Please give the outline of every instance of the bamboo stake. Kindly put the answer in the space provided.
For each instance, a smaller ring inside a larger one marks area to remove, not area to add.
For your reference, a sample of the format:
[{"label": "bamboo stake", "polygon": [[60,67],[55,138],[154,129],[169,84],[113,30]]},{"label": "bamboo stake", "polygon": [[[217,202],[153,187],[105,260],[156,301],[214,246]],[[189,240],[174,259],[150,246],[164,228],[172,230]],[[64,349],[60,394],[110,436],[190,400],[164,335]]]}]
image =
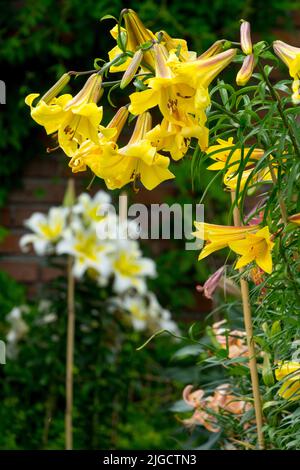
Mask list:
[{"label": "bamboo stake", "polygon": [[67,274],[67,310],[68,314],[67,325],[67,338],[66,361],[66,401],[65,424],[65,442],[66,450],[73,450],[73,425],[72,420],[73,416],[73,376],[74,352],[75,317],[74,298],[75,285],[73,273],[73,257],[68,255]]},{"label": "bamboo stake", "polygon": [[[66,381],[65,385],[66,391],[65,427],[65,446],[66,450],[73,450],[73,379],[74,357],[75,322],[75,281],[73,273],[73,256],[69,254],[67,261],[67,327],[66,350]],[[69,208],[70,211],[69,216],[69,223],[71,222],[72,216],[72,208],[74,204],[75,198],[74,180],[69,179],[63,205]]]},{"label": "bamboo stake", "polygon": [[[249,356],[249,364],[253,395],[258,439],[258,446],[260,450],[264,449],[264,437],[262,428],[263,426],[263,419],[261,398],[260,394],[255,347],[255,343],[253,339],[253,329],[248,282],[243,277],[240,280],[242,299],[244,320]],[[233,212],[234,226],[241,226],[241,221],[240,212],[237,206],[235,206]],[[235,191],[231,191],[231,198],[233,204],[236,197]],[[240,269],[240,273],[242,273],[244,269]]]}]

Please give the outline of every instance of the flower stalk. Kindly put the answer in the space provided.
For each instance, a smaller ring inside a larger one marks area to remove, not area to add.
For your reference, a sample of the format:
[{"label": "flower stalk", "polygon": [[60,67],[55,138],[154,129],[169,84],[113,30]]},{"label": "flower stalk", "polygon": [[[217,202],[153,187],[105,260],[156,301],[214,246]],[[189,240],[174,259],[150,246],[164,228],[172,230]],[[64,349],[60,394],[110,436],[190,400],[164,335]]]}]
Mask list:
[{"label": "flower stalk", "polygon": [[[65,421],[65,444],[66,450],[73,450],[73,380],[74,358],[75,326],[75,280],[73,272],[73,265],[74,261],[72,255],[68,255],[67,262],[67,327],[66,350],[66,398]],[[64,199],[64,206],[70,208],[69,221],[71,223],[72,213],[72,208],[74,204],[75,195],[74,184],[74,180],[69,179],[67,188]]]},{"label": "flower stalk", "polygon": [[[254,403],[258,442],[258,447],[260,450],[264,449],[263,420],[262,405],[260,392],[256,357],[255,344],[253,337],[253,327],[251,310],[249,292],[249,286],[247,280],[241,277],[240,281],[242,300],[245,329],[247,337],[247,342],[249,354],[249,364],[252,388]],[[236,205],[233,210],[234,226],[241,226],[241,222],[240,211]],[[236,198],[235,191],[231,191],[231,198],[233,204]],[[243,268],[241,268],[239,273],[243,273]]]}]

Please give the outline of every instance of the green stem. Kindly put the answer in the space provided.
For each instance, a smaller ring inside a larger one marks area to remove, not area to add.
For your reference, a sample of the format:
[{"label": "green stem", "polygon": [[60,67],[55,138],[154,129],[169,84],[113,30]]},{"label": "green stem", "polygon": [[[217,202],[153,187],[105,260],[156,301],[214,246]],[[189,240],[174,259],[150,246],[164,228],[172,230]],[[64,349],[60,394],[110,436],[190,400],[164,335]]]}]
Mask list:
[{"label": "green stem", "polygon": [[212,105],[217,109],[221,111],[225,114],[229,116],[232,119],[239,123],[240,122],[239,118],[237,118],[235,114],[228,110],[224,107],[222,106],[218,103],[212,100]]}]

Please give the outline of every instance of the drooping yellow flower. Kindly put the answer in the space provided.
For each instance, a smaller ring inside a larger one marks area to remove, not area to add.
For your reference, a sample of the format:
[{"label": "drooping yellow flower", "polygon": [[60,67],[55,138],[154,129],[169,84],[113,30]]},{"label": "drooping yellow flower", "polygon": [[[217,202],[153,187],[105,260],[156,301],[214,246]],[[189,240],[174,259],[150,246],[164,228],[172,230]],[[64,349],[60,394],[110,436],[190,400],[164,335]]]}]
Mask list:
[{"label": "drooping yellow flower", "polygon": [[[217,139],[217,144],[212,145],[206,150],[206,154],[216,162],[206,168],[213,171],[226,170],[223,180],[228,189],[235,190],[239,182],[239,189],[243,189],[249,177],[251,177],[250,186],[256,183],[272,181],[272,179],[269,168],[264,168],[256,172],[251,176],[255,163],[261,159],[264,154],[264,150],[257,148],[250,148],[246,147],[242,150],[235,145],[231,136],[228,140]],[[241,176],[238,172],[239,167],[242,162],[242,156],[243,158],[243,171]],[[274,166],[274,172],[277,173],[277,168]]]},{"label": "drooping yellow flower", "polygon": [[277,393],[283,398],[291,401],[295,401],[300,399],[300,362],[290,361],[292,362],[280,362],[277,369],[275,371],[276,380],[280,381],[285,380]]},{"label": "drooping yellow flower", "polygon": [[209,224],[204,222],[196,222],[195,220],[194,224],[197,230],[194,234],[196,238],[198,238],[207,242],[201,252],[198,259],[200,260],[204,258],[214,252],[223,248],[228,247],[231,241],[242,240],[245,238],[246,233],[250,232],[254,232],[258,230],[256,225],[246,226],[241,227],[229,226],[225,226],[213,224]]},{"label": "drooping yellow flower", "polygon": [[163,150],[170,153],[171,157],[175,160],[179,160],[185,155],[189,148],[190,142],[192,137],[198,138],[199,147],[203,150],[207,149],[208,142],[208,129],[204,126],[205,116],[201,118],[188,115],[186,121],[186,125],[182,127],[170,122],[164,118],[161,123],[153,128],[146,136],[158,150]]},{"label": "drooping yellow flower", "polygon": [[74,153],[71,158],[69,165],[74,173],[84,171],[89,167],[98,176],[101,172],[101,168],[102,156],[107,154],[117,148],[116,142],[128,117],[128,111],[126,107],[122,107],[117,112],[113,118],[106,127],[100,126],[101,131],[98,135],[98,143],[95,143],[89,140],[84,141]]},{"label": "drooping yellow flower", "polygon": [[241,256],[236,264],[236,269],[239,269],[252,262],[255,261],[258,266],[264,271],[268,273],[272,273],[272,259],[271,252],[274,245],[275,244],[271,241],[271,237],[269,232],[269,228],[267,226],[262,228],[255,233],[246,233],[245,239],[236,241],[229,242],[229,246],[233,251]]},{"label": "drooping yellow flower", "polygon": [[[235,49],[230,49],[213,55],[209,55],[218,50],[218,44],[214,49],[210,48],[206,53],[204,52],[199,58],[185,62],[176,61],[176,54],[170,54],[170,58],[168,62],[173,72],[178,78],[183,79],[191,86],[197,89],[196,100],[201,104],[201,96],[211,83],[224,68],[230,64],[236,54],[237,50]],[[209,53],[210,49],[212,53]]]},{"label": "drooping yellow flower", "polygon": [[[136,92],[130,95],[131,104],[128,110],[133,114],[138,115],[158,105],[163,116],[169,121],[180,126],[184,124],[187,113],[192,113],[196,111],[194,105],[196,90],[188,84],[188,81],[178,78],[167,64],[168,56],[167,50],[160,44],[155,44],[153,47],[155,54],[155,68],[156,76],[147,80],[148,89],[140,92]],[[207,93],[206,105],[210,101]]]},{"label": "drooping yellow flower", "polygon": [[39,124],[44,126],[47,133],[50,134],[58,131],[58,143],[67,155],[72,155],[80,144],[87,139],[97,143],[99,127],[102,118],[103,110],[96,104],[102,93],[101,86],[102,79],[101,75],[93,74],[89,78],[79,93],[73,99],[72,95],[66,94],[57,98],[53,97],[50,102],[46,102],[42,99],[33,107],[33,101],[40,95],[36,94],[29,94],[25,100],[26,104],[30,106],[32,118]]},{"label": "drooping yellow flower", "polygon": [[292,92],[293,90],[292,99],[295,105],[300,103],[300,48],[295,47],[278,40],[273,42],[273,47],[274,51],[279,58],[286,64],[289,69],[290,76],[294,79],[292,86]]},{"label": "drooping yellow flower", "polygon": [[[269,167],[263,169],[255,172],[252,176],[253,168],[247,169],[243,171],[240,176],[237,172],[233,172],[230,170],[225,173],[223,181],[227,188],[231,190],[236,190],[239,183],[239,190],[242,190],[245,186],[247,182],[250,190],[252,186],[258,183],[272,182],[272,178],[271,173]],[[273,168],[275,174],[277,175],[277,168]],[[250,177],[250,181],[248,181]]]},{"label": "drooping yellow flower", "polygon": [[67,155],[71,156],[81,143],[88,139],[96,143],[98,142],[98,135],[99,127],[103,114],[103,108],[96,105],[103,92],[101,88],[102,76],[97,74],[91,75],[82,89],[64,108],[65,116],[58,130],[58,140],[59,144]]},{"label": "drooping yellow flower", "polygon": [[180,62],[175,53],[168,54],[167,50],[161,45],[155,44],[153,47],[155,54],[155,77],[151,78],[147,80],[148,89],[141,92],[135,92],[130,96],[131,102],[129,111],[137,115],[153,107],[158,106],[165,119],[172,123],[185,128],[185,123],[188,114],[192,114],[197,115],[197,113],[206,109],[210,102],[208,91],[208,86],[210,83],[224,67],[230,63],[236,52],[232,49],[225,52],[206,59],[200,59],[184,62]]},{"label": "drooping yellow flower", "polygon": [[270,238],[268,227],[261,228],[257,225],[252,225],[239,227],[231,226],[225,226],[203,223],[205,222],[194,222],[197,230],[194,234],[197,238],[207,241],[198,258],[200,260],[214,252],[223,248],[228,247],[238,254],[242,254],[235,267],[238,269],[254,261],[257,263],[260,268],[269,273],[272,271],[272,264],[271,251],[274,245]]},{"label": "drooping yellow flower", "polygon": [[[231,173],[237,171],[242,159],[242,154],[244,159],[249,158],[245,166],[246,168],[254,164],[254,162],[259,160],[264,154],[264,150],[257,148],[251,149],[247,147],[243,151],[234,144],[232,136],[227,141],[222,139],[217,139],[217,144],[212,145],[206,150],[206,154],[217,162],[210,165],[207,169],[217,171],[225,168],[229,169]],[[250,152],[250,158],[247,157]]]},{"label": "drooping yellow flower", "polygon": [[[164,46],[155,44],[153,47],[155,51],[156,67],[156,76],[147,80],[148,89],[141,92],[135,92],[130,96],[131,102],[129,109],[130,112],[138,115],[155,106],[159,107],[164,119],[164,123],[162,127],[162,133],[168,132],[167,138],[175,134],[181,136],[176,139],[181,141],[179,147],[181,150],[178,152],[172,150],[172,156],[176,154],[175,159],[179,158],[186,152],[181,149],[186,147],[186,143],[183,139],[197,138],[202,149],[206,148],[207,144],[208,131],[205,126],[206,119],[205,110],[209,104],[209,96],[207,87],[211,80],[216,74],[216,70],[221,70],[229,60],[228,57],[232,57],[231,53],[221,60],[222,67],[218,61],[216,63],[214,57],[205,60],[193,61],[192,67],[186,71],[182,71],[178,74],[172,70],[172,66],[168,64],[168,55]],[[209,68],[209,66],[204,70],[206,62],[214,64]],[[188,66],[191,62],[179,63]],[[194,78],[195,74],[200,78],[195,81]],[[163,144],[163,148],[168,148],[171,146]],[[179,60],[176,56],[172,63]],[[193,64],[197,62],[196,70]],[[191,76],[189,77],[188,70]]]},{"label": "drooping yellow flower", "polygon": [[145,113],[138,117],[132,136],[127,145],[121,148],[109,146],[99,159],[99,168],[92,168],[96,175],[104,179],[108,188],[113,189],[120,188],[130,182],[134,182],[138,180],[149,190],[151,190],[162,182],[175,177],[168,169],[170,159],[158,153],[157,150],[145,136],[151,128],[151,117],[149,113]]}]

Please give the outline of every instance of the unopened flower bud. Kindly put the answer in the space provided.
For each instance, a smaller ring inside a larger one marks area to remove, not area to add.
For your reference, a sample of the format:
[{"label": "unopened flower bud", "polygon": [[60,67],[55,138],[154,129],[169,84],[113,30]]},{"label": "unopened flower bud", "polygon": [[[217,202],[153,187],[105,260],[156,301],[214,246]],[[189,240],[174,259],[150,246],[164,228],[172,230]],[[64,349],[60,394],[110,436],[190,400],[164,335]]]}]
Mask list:
[{"label": "unopened flower bud", "polygon": [[202,59],[211,57],[223,51],[224,40],[218,40],[210,46],[211,47],[198,57],[198,59]]},{"label": "unopened flower bud", "polygon": [[126,71],[123,76],[120,84],[120,88],[123,89],[124,88],[131,82],[135,75],[140,65],[143,58],[143,52],[140,48],[134,55]]},{"label": "unopened flower bud", "polygon": [[236,80],[237,85],[242,86],[243,86],[248,82],[252,75],[254,67],[254,56],[252,53],[251,55],[247,55],[244,59],[242,66],[237,75]]},{"label": "unopened flower bud", "polygon": [[251,32],[250,23],[246,21],[242,20],[242,22],[240,28],[240,37],[241,47],[244,54],[248,55],[252,54],[252,49]]},{"label": "unopened flower bud", "polygon": [[52,100],[54,98],[59,94],[68,83],[70,80],[70,74],[66,73],[61,76],[61,78],[42,96],[41,100],[45,102],[46,103],[50,103]]}]

